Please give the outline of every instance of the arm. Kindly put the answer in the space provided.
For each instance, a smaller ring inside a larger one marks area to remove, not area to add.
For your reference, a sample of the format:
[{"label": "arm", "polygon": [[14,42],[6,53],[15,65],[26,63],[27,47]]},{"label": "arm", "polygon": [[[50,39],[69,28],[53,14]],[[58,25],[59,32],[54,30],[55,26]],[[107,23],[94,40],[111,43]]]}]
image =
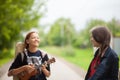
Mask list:
[{"label": "arm", "polygon": [[[110,80],[114,80],[112,79],[116,80],[118,75],[118,69],[117,71],[118,66],[117,68],[118,64],[118,62],[114,55],[110,54],[107,58],[106,56],[99,65],[95,73],[89,80],[97,80],[101,78],[102,77],[103,79],[103,76],[110,74],[111,77],[107,78]],[[113,74],[114,73],[116,74]]]},{"label": "arm", "polygon": [[21,66],[22,66],[21,56],[22,55],[18,54],[11,65],[8,72],[8,76],[12,76],[12,74],[11,74],[15,68],[16,69],[20,67]]},{"label": "arm", "polygon": [[8,72],[8,76],[13,76],[18,74],[24,71],[26,68],[27,67],[23,66],[22,67],[14,69],[12,69],[9,71]]},{"label": "arm", "polygon": [[27,71],[29,73],[35,70],[34,66],[32,65],[26,65],[15,69],[11,69],[8,73],[8,76],[12,76],[17,75],[22,72]]},{"label": "arm", "polygon": [[50,75],[50,71],[47,70],[45,65],[42,65],[42,72],[46,75],[44,76],[49,77]]},{"label": "arm", "polygon": [[108,67],[107,63],[108,59],[104,59],[99,65],[96,70],[96,71],[92,77],[87,80],[98,80],[104,73],[108,68]]},{"label": "arm", "polygon": [[[50,75],[50,64],[46,64],[48,65],[42,65],[42,68],[41,69],[43,73],[44,73],[46,77],[49,77]],[[45,60],[43,61],[48,61],[49,59],[47,54],[46,54],[43,59]]]}]

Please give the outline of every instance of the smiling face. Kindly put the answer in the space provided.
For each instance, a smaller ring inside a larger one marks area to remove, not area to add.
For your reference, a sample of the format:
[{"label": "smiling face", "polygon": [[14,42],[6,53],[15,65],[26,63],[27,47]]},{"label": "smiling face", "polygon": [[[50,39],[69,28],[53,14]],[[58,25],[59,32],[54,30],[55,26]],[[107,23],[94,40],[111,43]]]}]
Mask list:
[{"label": "smiling face", "polygon": [[40,39],[38,33],[34,32],[33,33],[32,32],[27,40],[26,38],[26,42],[29,46],[30,47],[38,47],[39,45]]}]

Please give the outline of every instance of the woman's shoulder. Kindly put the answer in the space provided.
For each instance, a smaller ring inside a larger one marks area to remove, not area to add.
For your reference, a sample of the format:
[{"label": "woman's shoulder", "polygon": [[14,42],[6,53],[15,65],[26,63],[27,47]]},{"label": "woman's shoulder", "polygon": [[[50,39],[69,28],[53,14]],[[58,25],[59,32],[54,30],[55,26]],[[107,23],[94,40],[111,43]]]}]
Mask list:
[{"label": "woman's shoulder", "polygon": [[40,53],[41,53],[43,58],[49,54],[45,51],[40,49],[39,48]]},{"label": "woman's shoulder", "polygon": [[109,47],[107,51],[107,56],[113,58],[118,58],[118,54],[111,48]]},{"label": "woman's shoulder", "polygon": [[118,58],[118,55],[112,48],[111,52],[111,56],[116,57],[114,58]]}]

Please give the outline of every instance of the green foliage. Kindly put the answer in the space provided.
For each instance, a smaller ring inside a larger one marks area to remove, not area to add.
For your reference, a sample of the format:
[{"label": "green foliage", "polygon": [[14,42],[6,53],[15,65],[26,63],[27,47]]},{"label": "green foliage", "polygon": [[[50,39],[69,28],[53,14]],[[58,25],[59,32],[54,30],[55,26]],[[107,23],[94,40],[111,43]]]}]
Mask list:
[{"label": "green foliage", "polygon": [[96,26],[103,25],[101,26],[106,26],[106,22],[104,20],[96,19],[92,19],[88,21],[85,31],[87,28],[88,33],[90,29]]},{"label": "green foliage", "polygon": [[89,48],[83,49],[76,49],[75,47],[74,52],[75,50],[75,56],[71,57],[67,56],[63,56],[65,59],[72,63],[73,63],[78,66],[84,69],[85,70],[87,70],[91,60],[92,60],[92,59],[94,55],[92,52],[92,49],[87,49]]},{"label": "green foliage", "polygon": [[90,45],[89,32],[88,30],[83,30],[83,32],[82,30],[76,39],[75,44],[76,42],[76,46],[75,47],[84,49],[85,48],[89,47]]},{"label": "green foliage", "polygon": [[77,36],[73,44],[74,46],[78,48],[83,48],[81,49],[91,47],[90,38],[90,33],[89,32],[92,27],[99,25],[105,25],[106,23],[104,21],[96,19],[94,20],[95,19],[91,19],[87,24],[86,28],[80,31],[80,32]]},{"label": "green foliage", "polygon": [[71,22],[70,19],[61,18],[59,19],[52,25],[50,30],[46,38],[47,38],[47,40],[48,44],[53,45],[55,45],[60,46],[61,44],[61,46],[69,44],[71,44],[71,43],[73,40],[75,35],[75,31],[74,26]]},{"label": "green foliage", "polygon": [[79,48],[80,46],[82,48],[91,47],[90,36],[90,32],[89,34],[90,29],[94,28],[93,27],[101,25],[102,26],[107,26],[110,30],[113,36],[116,37],[120,37],[120,25],[119,21],[118,21],[115,19],[110,20],[112,21],[106,22],[102,20],[96,19],[91,19],[87,24],[86,28],[80,32],[80,33],[76,39],[75,38],[74,46]]},{"label": "green foliage", "polygon": [[[11,47],[12,49],[13,44],[16,40],[20,39],[22,35],[20,34],[23,32],[32,28],[32,27],[36,27],[38,26],[38,22],[39,18],[41,18],[43,14],[42,12],[38,12],[38,8],[40,10],[41,7],[43,6],[44,0],[42,0],[36,4],[35,0],[3,0],[1,1],[0,2],[0,33],[1,31],[0,38],[0,50],[1,54],[5,51],[3,50],[7,50],[8,51]],[[32,6],[36,5],[36,7],[34,7]],[[40,3],[42,4],[38,5]]]},{"label": "green foliage", "polygon": [[113,37],[120,37],[120,21],[115,20],[117,19],[112,19],[111,21],[107,23],[108,28],[109,28],[112,33]]},{"label": "green foliage", "polygon": [[12,52],[13,54],[14,52],[13,48],[11,51],[11,49],[7,49],[6,47],[6,49],[4,48],[1,53],[0,55],[0,59],[6,58],[9,57],[7,58],[12,58],[13,56]]},{"label": "green foliage", "polygon": [[70,45],[65,46],[62,48],[64,48],[63,53],[64,56],[73,57],[76,55],[75,52],[74,48]]},{"label": "green foliage", "polygon": [[1,67],[5,64],[9,62],[11,59],[12,58],[6,57],[8,58],[0,59],[0,67]]},{"label": "green foliage", "polygon": [[48,46],[40,48],[46,51],[51,54],[56,55],[63,58],[68,61],[84,69],[85,70],[87,70],[91,60],[92,59],[94,55],[92,51],[94,49],[89,48],[91,49],[86,48],[88,49],[83,49],[73,48],[73,52],[71,56],[71,52],[70,54],[68,53],[66,55],[66,52],[68,52],[72,51],[69,49],[72,49],[68,47],[70,46],[62,47]]}]

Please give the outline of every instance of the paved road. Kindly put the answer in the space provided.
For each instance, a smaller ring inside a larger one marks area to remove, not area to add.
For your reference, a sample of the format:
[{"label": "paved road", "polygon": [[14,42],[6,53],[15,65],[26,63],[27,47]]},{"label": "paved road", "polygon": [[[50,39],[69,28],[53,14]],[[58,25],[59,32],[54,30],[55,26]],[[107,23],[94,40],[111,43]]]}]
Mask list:
[{"label": "paved road", "polygon": [[[56,60],[56,62],[52,64],[51,65],[51,76],[47,79],[50,80],[84,80],[81,75],[76,72],[74,71],[76,70],[71,69],[68,65],[61,60],[60,61],[57,57]],[[12,77],[7,77],[7,71],[5,75],[4,73],[4,76],[1,77],[0,80],[12,80]]]}]

